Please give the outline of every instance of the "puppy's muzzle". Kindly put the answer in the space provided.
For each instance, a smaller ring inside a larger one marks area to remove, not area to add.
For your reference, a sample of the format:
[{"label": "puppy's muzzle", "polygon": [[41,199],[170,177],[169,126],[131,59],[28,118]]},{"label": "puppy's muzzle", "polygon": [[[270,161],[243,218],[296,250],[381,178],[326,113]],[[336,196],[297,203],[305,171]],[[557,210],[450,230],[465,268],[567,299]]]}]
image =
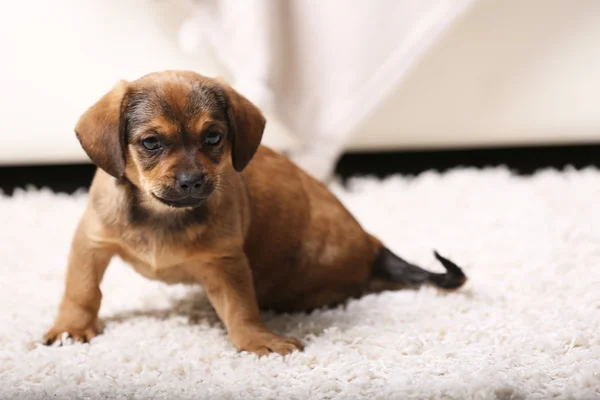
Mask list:
[{"label": "puppy's muzzle", "polygon": [[153,196],[162,203],[172,207],[196,207],[202,205],[213,192],[213,185],[207,180],[205,175],[197,173],[184,172],[176,175],[174,185],[168,188],[164,188],[160,193],[153,193]]}]

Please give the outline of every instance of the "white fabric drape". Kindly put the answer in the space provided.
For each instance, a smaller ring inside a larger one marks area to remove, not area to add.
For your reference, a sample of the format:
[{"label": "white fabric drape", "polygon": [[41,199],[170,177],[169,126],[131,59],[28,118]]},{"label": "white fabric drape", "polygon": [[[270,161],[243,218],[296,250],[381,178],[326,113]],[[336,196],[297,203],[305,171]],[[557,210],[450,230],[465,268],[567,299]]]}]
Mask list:
[{"label": "white fabric drape", "polygon": [[276,116],[304,145],[291,156],[298,164],[318,179],[327,179],[350,137],[363,121],[392,93],[397,90],[410,69],[440,38],[444,32],[475,0],[238,0],[196,0],[194,13],[182,28],[180,37],[183,46],[190,50],[210,47],[231,74],[236,88],[265,111]]}]

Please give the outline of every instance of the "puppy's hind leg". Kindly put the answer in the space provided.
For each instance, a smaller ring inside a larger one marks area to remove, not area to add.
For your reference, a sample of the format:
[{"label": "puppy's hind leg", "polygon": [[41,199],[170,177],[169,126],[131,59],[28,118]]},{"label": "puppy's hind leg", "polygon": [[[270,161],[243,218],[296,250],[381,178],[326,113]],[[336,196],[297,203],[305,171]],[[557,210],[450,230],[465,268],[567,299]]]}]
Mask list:
[{"label": "puppy's hind leg", "polygon": [[446,273],[436,273],[425,270],[420,267],[408,262],[396,255],[387,248],[382,246],[380,252],[373,265],[370,291],[395,290],[403,288],[416,288],[425,285],[431,285],[443,289],[450,290],[459,288],[467,281],[467,277],[459,266],[434,251],[435,258],[446,268]]}]

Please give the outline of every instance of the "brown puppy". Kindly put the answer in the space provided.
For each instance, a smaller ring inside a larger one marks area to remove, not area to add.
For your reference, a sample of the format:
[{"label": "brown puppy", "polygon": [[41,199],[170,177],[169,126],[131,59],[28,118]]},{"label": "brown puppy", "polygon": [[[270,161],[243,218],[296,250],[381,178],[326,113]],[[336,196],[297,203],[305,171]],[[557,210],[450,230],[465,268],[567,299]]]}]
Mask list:
[{"label": "brown puppy", "polygon": [[327,188],[304,173],[283,156],[259,145],[266,121],[255,106],[223,82],[203,77],[193,72],[168,71],[146,75],[135,82],[120,82],[84,114],[76,126],[76,133],[87,154],[99,168],[91,186],[88,205],[75,234],[69,259],[65,291],[55,324],[45,336],[46,343],[53,343],[66,332],[76,340],[86,341],[97,335],[97,317],[101,301],[100,283],[111,258],[118,255],[144,276],[169,283],[194,282],[202,285],[236,348],[260,354],[274,352],[285,354],[303,347],[298,339],[281,337],[266,328],[259,316],[259,307],[283,311],[300,311],[339,303],[368,291],[429,283],[448,289],[460,287],[467,279],[458,266],[436,254],[448,271],[444,274],[430,273],[400,259],[364,230]]}]

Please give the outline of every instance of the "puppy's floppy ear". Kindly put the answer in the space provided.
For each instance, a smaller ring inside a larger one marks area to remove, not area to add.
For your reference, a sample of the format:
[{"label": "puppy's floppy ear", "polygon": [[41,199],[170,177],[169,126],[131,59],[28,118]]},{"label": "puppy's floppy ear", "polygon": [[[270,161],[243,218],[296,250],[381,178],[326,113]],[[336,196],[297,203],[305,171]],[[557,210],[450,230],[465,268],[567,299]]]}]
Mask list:
[{"label": "puppy's floppy ear", "polygon": [[96,103],[81,116],[75,128],[75,132],[83,148],[94,164],[116,178],[120,178],[124,175],[126,160],[125,156],[126,136],[125,112],[128,101],[129,85],[127,81],[120,81]]},{"label": "puppy's floppy ear", "polygon": [[256,152],[260,144],[266,123],[264,116],[256,106],[246,98],[232,88],[222,80],[218,79],[224,88],[227,99],[227,117],[232,143],[232,162],[235,170],[239,172],[245,168]]}]

